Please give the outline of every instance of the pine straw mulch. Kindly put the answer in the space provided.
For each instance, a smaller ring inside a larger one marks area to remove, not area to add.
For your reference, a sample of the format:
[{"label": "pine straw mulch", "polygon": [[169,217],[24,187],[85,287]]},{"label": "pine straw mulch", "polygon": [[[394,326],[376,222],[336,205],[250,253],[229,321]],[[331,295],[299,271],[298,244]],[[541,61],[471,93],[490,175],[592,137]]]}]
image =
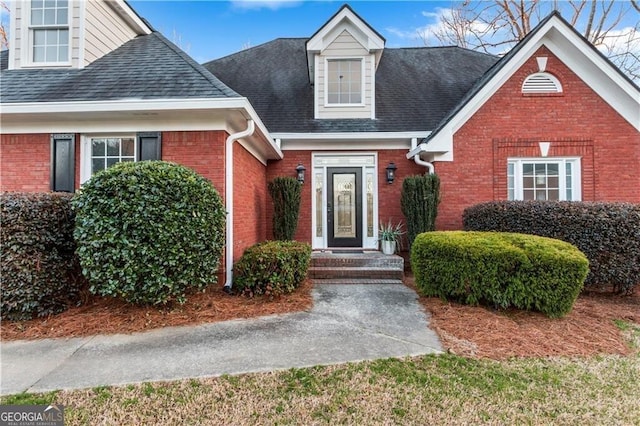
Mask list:
[{"label": "pine straw mulch", "polygon": [[[421,302],[430,314],[431,327],[436,331],[446,349],[450,352],[463,356],[502,360],[513,357],[586,356],[601,354],[629,355],[632,351],[619,328],[615,325],[614,320],[621,320],[640,324],[640,292],[637,288],[633,296],[623,297],[608,293],[585,293],[579,296],[571,312],[562,319],[551,319],[539,313],[511,309],[502,311],[493,310],[489,308],[467,306],[434,298],[420,297]],[[408,277],[405,283],[415,289],[413,277]]]},{"label": "pine straw mulch", "polygon": [[109,298],[92,296],[87,296],[87,300],[79,307],[74,307],[62,313],[44,318],[39,318],[26,321],[3,321],[0,325],[0,337],[2,341],[76,337],[100,334],[125,334],[146,331],[157,328],[198,324],[308,310],[312,307],[311,280],[306,280],[294,293],[270,299],[266,297],[256,297],[252,298],[228,295],[219,287],[211,288],[204,292],[190,296],[184,305],[177,304],[160,308],[135,306]]},{"label": "pine straw mulch", "polygon": [[[458,355],[481,358],[502,359],[517,357],[584,356],[599,354],[629,355],[632,351],[613,320],[622,320],[640,324],[640,288],[633,296],[625,297],[599,293],[582,294],[577,300],[571,313],[560,319],[551,319],[538,313],[513,310],[498,311],[482,307],[474,307],[443,301],[437,298],[420,297],[420,301],[429,313],[431,326],[437,333],[446,349]],[[138,307],[103,297],[89,297],[82,306],[72,308],[60,314],[28,321],[3,321],[0,325],[0,336],[3,341],[77,337],[98,334],[114,334],[140,332],[162,327],[189,325],[308,310],[312,307],[311,280],[307,280],[295,293],[271,299],[261,297],[251,298],[227,295],[219,287],[191,296],[185,304],[161,308]],[[409,275],[404,283],[415,290],[414,278]]]}]

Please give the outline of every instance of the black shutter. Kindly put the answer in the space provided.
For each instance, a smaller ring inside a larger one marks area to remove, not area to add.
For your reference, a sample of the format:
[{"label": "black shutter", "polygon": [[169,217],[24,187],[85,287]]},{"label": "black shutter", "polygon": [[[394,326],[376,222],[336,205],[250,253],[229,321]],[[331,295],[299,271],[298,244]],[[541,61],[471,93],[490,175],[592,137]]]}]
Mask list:
[{"label": "black shutter", "polygon": [[75,134],[53,134],[51,137],[51,190],[62,192],[75,192]]},{"label": "black shutter", "polygon": [[161,160],[161,132],[150,132],[148,133],[138,133],[137,138],[137,143],[138,161],[153,160]]}]

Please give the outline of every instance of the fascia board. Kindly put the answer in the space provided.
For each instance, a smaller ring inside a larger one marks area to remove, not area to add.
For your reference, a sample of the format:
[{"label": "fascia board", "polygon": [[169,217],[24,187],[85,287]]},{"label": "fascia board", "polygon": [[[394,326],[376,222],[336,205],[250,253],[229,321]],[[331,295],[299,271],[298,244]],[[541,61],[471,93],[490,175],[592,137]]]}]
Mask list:
[{"label": "fascia board", "polygon": [[96,101],[73,101],[51,102],[1,103],[2,115],[17,113],[23,114],[28,113],[94,112],[137,111],[141,110],[150,111],[205,109],[245,108],[248,102],[246,98],[228,98],[212,99],[155,99],[151,100],[131,99]]},{"label": "fascia board", "polygon": [[345,132],[323,133],[272,133],[272,137],[276,139],[286,140],[290,139],[301,140],[343,140],[372,139],[398,139],[425,138],[429,136],[431,132],[429,131],[418,131],[414,132]]},{"label": "fascia board", "polygon": [[[640,131],[640,92],[628,81],[622,76],[606,61],[598,54],[591,49],[579,49],[571,38],[551,38],[549,42],[545,44],[553,54],[557,56],[583,81],[599,96],[636,129]],[[567,47],[575,49],[567,53]],[[575,34],[569,34],[575,39]]]},{"label": "fascia board", "polygon": [[554,24],[552,19],[539,31],[535,35],[535,37],[519,50],[513,58],[494,75],[454,117],[428,141],[428,145],[439,146],[452,146],[453,136],[484,104],[526,61],[542,44],[543,39]]},{"label": "fascia board", "polygon": [[[568,54],[558,47],[559,41],[553,37],[555,33],[569,43],[577,51],[586,57],[609,77],[635,101],[635,105],[638,105],[638,92],[633,86],[621,76],[599,55],[590,48],[585,49],[584,42],[557,18],[553,17],[527,44],[520,49],[517,53],[474,97],[470,102],[466,105],[429,141],[428,145],[441,146],[452,145],[453,136],[484,104],[533,54],[542,45],[546,46],[559,58],[563,61]],[[604,99],[611,98],[610,105],[620,113],[636,128],[640,128],[640,121],[636,119],[640,114],[640,106],[630,109],[627,113],[615,107],[620,105],[620,100],[616,101],[607,90],[600,90],[595,92]],[[584,67],[576,63],[568,67],[582,79],[585,75]]]},{"label": "fascia board", "polygon": [[125,19],[130,26],[138,33],[146,34],[146,35],[150,34],[152,30],[134,11],[125,1],[121,0],[108,0],[107,3],[110,7]]},{"label": "fascia board", "polygon": [[342,20],[346,19],[350,22],[370,40],[365,47],[370,50],[383,49],[384,47],[384,41],[356,16],[352,13],[349,9],[345,8],[326,24],[323,27],[314,37],[307,42],[307,50],[322,51],[330,42],[325,41],[325,37],[337,26],[340,25]]},{"label": "fascia board", "polygon": [[277,146],[273,138],[247,98],[222,98],[220,99],[178,99],[144,100],[89,101],[71,102],[50,102],[44,103],[40,102],[28,103],[6,103],[1,105],[0,117],[13,114],[46,114],[96,112],[177,111],[202,110],[236,110],[241,112],[245,118],[253,119],[256,125],[256,131],[267,143],[265,150],[269,159],[283,159],[282,151]]}]

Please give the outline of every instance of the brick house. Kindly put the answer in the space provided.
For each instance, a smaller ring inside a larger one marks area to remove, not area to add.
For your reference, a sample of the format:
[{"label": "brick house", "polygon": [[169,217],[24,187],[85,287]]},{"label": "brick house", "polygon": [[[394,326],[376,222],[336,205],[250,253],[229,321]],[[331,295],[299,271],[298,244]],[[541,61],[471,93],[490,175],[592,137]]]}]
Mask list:
[{"label": "brick house", "polygon": [[[437,225],[441,229],[459,229],[463,209],[479,202],[503,199],[548,199],[640,202],[640,89],[555,13],[547,17],[521,42],[502,58],[454,47],[386,49],[384,38],[346,4],[309,38],[279,39],[200,65],[156,31],[123,0],[68,2],[58,0],[52,10],[39,2],[15,2],[11,15],[11,50],[0,55],[1,95],[0,190],[5,191],[76,191],[93,173],[116,162],[161,159],[182,163],[210,179],[223,196],[228,212],[226,271],[230,283],[232,265],[246,247],[271,237],[271,206],[266,183],[278,175],[296,175],[298,166],[305,168],[301,217],[296,239],[311,243],[314,249],[349,247],[377,249],[377,229],[380,222],[403,220],[399,204],[402,181],[406,176],[434,172],[441,177],[442,196]],[[395,167],[395,179],[388,183],[387,169]]]}]

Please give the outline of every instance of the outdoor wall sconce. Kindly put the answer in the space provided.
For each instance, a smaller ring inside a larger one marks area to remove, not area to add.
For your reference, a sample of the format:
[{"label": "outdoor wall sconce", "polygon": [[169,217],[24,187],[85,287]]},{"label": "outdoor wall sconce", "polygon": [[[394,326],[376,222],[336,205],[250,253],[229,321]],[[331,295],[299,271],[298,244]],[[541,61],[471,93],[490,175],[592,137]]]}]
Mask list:
[{"label": "outdoor wall sconce", "polygon": [[303,184],[305,179],[305,174],[306,168],[300,163],[299,163],[296,168],[296,171],[297,179],[300,184]]},{"label": "outdoor wall sconce", "polygon": [[395,179],[395,173],[397,169],[396,164],[395,166],[394,162],[390,162],[388,166],[386,168],[386,177],[388,184],[392,184]]}]

